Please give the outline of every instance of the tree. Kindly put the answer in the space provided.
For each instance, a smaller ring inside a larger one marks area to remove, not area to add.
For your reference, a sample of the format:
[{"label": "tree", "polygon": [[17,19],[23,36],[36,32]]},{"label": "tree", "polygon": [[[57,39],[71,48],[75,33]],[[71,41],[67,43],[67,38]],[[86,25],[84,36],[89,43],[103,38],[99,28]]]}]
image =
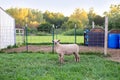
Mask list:
[{"label": "tree", "polygon": [[63,31],[64,30],[73,29],[75,27],[75,23],[77,22],[72,21],[69,21],[65,22],[62,26]]},{"label": "tree", "polygon": [[52,26],[52,24],[45,22],[46,23],[42,23],[38,26],[37,30],[39,31],[42,31],[50,33]]},{"label": "tree", "polygon": [[41,11],[33,9],[25,8],[11,8],[6,10],[9,14],[15,18],[16,24],[17,25],[19,25],[23,27],[23,25],[24,27],[27,22],[28,26],[32,27],[36,27],[37,26],[41,23],[44,22],[43,15]]},{"label": "tree", "polygon": [[92,21],[94,21],[96,14],[94,11],[94,8],[90,8],[88,13],[89,25],[92,25]]},{"label": "tree", "polygon": [[84,25],[85,27],[88,23],[88,18],[87,13],[84,9],[78,9],[80,8],[75,9],[75,10],[71,16],[70,16],[68,21],[76,22],[73,24],[78,24],[76,25],[80,28],[84,28]]},{"label": "tree", "polygon": [[116,5],[111,5],[110,7],[110,11],[108,12],[103,13],[106,15],[104,16],[108,16],[109,20],[109,29],[120,29],[120,4]]},{"label": "tree", "polygon": [[105,21],[103,16],[102,18],[100,15],[96,15],[94,19],[93,19],[96,25],[103,26]]},{"label": "tree", "polygon": [[43,14],[45,21],[51,24],[54,24],[56,26],[61,27],[61,26],[64,22],[66,20],[66,16],[65,18],[64,15],[61,13],[55,13],[47,11],[46,10],[44,14],[43,12]]}]

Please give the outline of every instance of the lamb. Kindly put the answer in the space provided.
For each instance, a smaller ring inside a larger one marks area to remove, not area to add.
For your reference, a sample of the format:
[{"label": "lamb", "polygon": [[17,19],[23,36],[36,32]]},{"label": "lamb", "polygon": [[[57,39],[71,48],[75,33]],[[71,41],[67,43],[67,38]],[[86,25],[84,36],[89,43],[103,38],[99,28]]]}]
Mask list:
[{"label": "lamb", "polygon": [[60,63],[63,63],[64,61],[63,57],[65,56],[63,55],[69,55],[74,54],[75,58],[75,61],[78,62],[79,62],[79,46],[76,44],[60,44],[60,40],[55,40],[53,41],[55,45],[55,50],[58,54],[59,55],[59,59]]}]

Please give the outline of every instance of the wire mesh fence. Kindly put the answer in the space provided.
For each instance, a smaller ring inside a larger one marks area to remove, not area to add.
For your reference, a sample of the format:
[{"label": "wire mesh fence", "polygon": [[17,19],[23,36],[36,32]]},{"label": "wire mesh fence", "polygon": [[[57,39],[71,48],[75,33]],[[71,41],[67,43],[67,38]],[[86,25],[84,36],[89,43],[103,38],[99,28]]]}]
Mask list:
[{"label": "wire mesh fence", "polygon": [[[37,46],[43,45],[54,46],[53,42],[51,42],[55,39],[57,39],[61,40],[61,43],[68,43],[66,44],[71,43],[79,43],[80,44],[83,40],[83,36],[76,36],[76,31],[75,33],[76,29],[75,27],[74,31],[74,35],[70,36],[67,36],[57,32],[58,30],[59,29],[55,29],[53,26],[51,29],[51,31],[46,29],[44,30],[42,30],[38,29],[40,30],[35,33],[29,32],[26,26],[25,30],[25,34],[26,33],[24,37],[20,37],[23,38],[22,41],[23,39],[26,45],[27,47],[28,45],[28,51],[29,49],[29,45],[39,45]],[[20,33],[19,35],[21,35]]]},{"label": "wire mesh fence", "polygon": [[[80,45],[84,43],[84,44],[88,43],[87,44],[88,47],[92,47],[97,48],[96,50],[100,48],[102,52],[103,53],[105,49],[104,50],[105,42],[105,30],[100,28],[94,28],[89,31],[85,36],[85,34],[81,36],[82,35],[77,35],[77,30],[79,30],[81,32],[78,28],[74,27],[74,29],[73,29],[69,31],[69,30],[65,30],[60,28],[55,28],[53,25],[50,30],[46,29],[41,29],[40,31],[40,29],[36,31],[30,31],[27,27],[20,29],[22,28],[16,28],[16,37],[14,33],[14,37],[16,38],[16,45],[25,45],[24,50],[29,51],[35,51],[32,49],[36,49],[36,51],[40,51],[42,48],[43,46],[45,49],[49,48],[44,46],[49,46],[51,51],[53,51],[54,45],[52,41],[56,39],[59,39],[60,40],[62,44],[72,44],[77,43],[75,44],[80,44]],[[7,31],[8,33],[12,30],[10,29],[9,31],[5,30],[1,30],[1,32]],[[8,35],[5,34],[1,34],[6,36]],[[64,33],[66,32],[70,32],[69,33],[69,36],[68,33]],[[120,42],[118,42],[118,47],[120,43]],[[8,42],[6,41],[5,43],[4,41],[4,44]],[[10,40],[8,41],[9,43],[10,41]],[[7,39],[6,37],[5,40]],[[72,36],[71,34],[72,32]],[[118,40],[119,41],[119,37]]]}]

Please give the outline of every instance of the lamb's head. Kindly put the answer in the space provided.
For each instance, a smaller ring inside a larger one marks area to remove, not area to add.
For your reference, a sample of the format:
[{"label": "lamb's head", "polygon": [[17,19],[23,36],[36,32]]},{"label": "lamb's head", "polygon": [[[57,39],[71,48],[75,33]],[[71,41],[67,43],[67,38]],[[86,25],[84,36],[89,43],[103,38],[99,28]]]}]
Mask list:
[{"label": "lamb's head", "polygon": [[53,41],[55,45],[59,44],[60,42],[60,40],[55,40]]}]

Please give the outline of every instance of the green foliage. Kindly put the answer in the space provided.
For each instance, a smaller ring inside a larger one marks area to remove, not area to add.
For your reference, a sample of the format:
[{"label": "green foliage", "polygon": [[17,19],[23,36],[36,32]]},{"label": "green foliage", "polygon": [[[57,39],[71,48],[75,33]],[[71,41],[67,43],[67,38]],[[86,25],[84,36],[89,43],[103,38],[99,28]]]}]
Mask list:
[{"label": "green foliage", "polygon": [[36,34],[37,30],[36,28],[32,27],[27,27],[27,29],[28,35],[35,34]]},{"label": "green foliage", "polygon": [[37,29],[38,31],[42,31],[45,32],[50,33],[52,28],[52,24],[48,23],[43,23],[39,25]]},{"label": "green foliage", "polygon": [[83,29],[88,23],[88,17],[87,12],[83,9],[76,8],[72,15],[70,16],[68,21],[76,22],[73,24],[77,24],[78,27]]},{"label": "green foliage", "polygon": [[16,44],[12,45],[7,46],[7,49],[16,48],[18,48],[18,45]]},{"label": "green foliage", "polygon": [[45,32],[38,31],[40,32],[37,32],[36,36],[48,36],[53,35]]},{"label": "green foliage", "polygon": [[75,10],[71,16],[69,17],[68,21],[64,22],[64,24],[62,24],[62,29],[73,29],[75,26],[76,23],[77,27],[83,29],[88,23],[88,19],[87,12],[83,9],[75,9]]},{"label": "green foliage", "polygon": [[[14,17],[16,21],[16,25],[20,25],[18,26],[23,27],[26,25],[24,24],[28,24],[28,27],[35,30],[29,30],[32,31],[31,33],[32,33],[36,32],[35,28],[41,30],[41,28],[38,28],[38,26],[41,27],[41,25],[44,30],[44,32],[49,32],[50,34],[50,27],[46,27],[49,26],[51,26],[51,24],[54,24],[56,28],[57,25],[57,28],[68,29],[73,29],[75,24],[77,24],[77,27],[82,29],[89,23],[90,26],[93,20],[94,22],[95,20],[95,24],[97,25],[101,25],[99,26],[103,25],[104,21],[103,17],[99,16],[100,15],[95,14],[93,9],[92,7],[88,13],[83,9],[76,8],[72,14],[68,17],[66,17],[61,13],[57,12],[59,13],[55,13],[48,11],[46,11],[43,13],[40,11],[36,9],[22,8],[11,8],[6,10],[10,15]],[[115,24],[119,25],[119,18],[117,18],[116,18],[115,22],[116,20]],[[111,26],[115,25],[112,23],[112,24],[110,23]],[[46,30],[44,29],[48,29],[48,31]],[[119,15],[117,16],[119,17]],[[113,21],[109,21],[111,22]]]},{"label": "green foliage", "polygon": [[[59,13],[49,12],[51,11],[46,11],[43,13],[40,11],[36,9],[24,8],[9,8],[11,9],[7,9],[6,12],[8,12],[11,16],[15,18],[16,22],[16,25],[19,25],[20,27],[24,27],[27,22],[29,28],[34,29],[33,31],[31,30],[30,29],[31,33],[37,32],[36,31],[37,27],[44,26],[42,27],[45,31],[43,32],[49,32],[50,34],[50,28],[48,27],[44,27],[48,25],[51,26],[51,24],[54,24],[56,28],[57,25],[57,28],[62,28],[64,30],[73,29],[75,24],[77,24],[77,27],[83,29],[85,26],[93,24],[92,23],[93,20],[95,23],[95,25],[103,26],[104,24],[104,17],[101,16],[95,13],[93,8],[90,8],[88,13],[83,9],[76,8],[72,14],[68,17],[66,17],[61,13],[57,12]],[[104,14],[109,17],[109,29],[120,29],[120,4],[116,5],[112,5],[110,6],[110,10],[109,12],[105,12]],[[48,31],[46,30],[44,29],[48,29]],[[41,31],[41,28],[40,29]]]},{"label": "green foliage", "polygon": [[92,25],[92,21],[96,22],[95,23],[95,25],[102,26],[103,26],[105,21],[104,22],[104,17],[102,17],[99,15],[98,15],[95,13],[93,8],[90,8],[88,13],[89,25]]},{"label": "green foliage", "polygon": [[76,22],[72,21],[68,21],[64,23],[61,28],[64,30],[73,29],[75,26]]},{"label": "green foliage", "polygon": [[108,16],[109,22],[109,27],[107,28],[112,29],[120,29],[120,4],[116,5],[111,5],[110,7],[110,11],[108,12],[103,13],[107,16]]},{"label": "green foliage", "polygon": [[25,8],[9,8],[11,9],[7,9],[6,12],[8,12],[11,16],[15,18],[16,22],[16,25],[20,25],[21,27],[25,26],[26,22],[27,23],[29,27],[35,27],[39,25],[40,23],[44,22],[43,15],[41,11],[33,9]]},{"label": "green foliage", "polygon": [[59,29],[54,29],[54,34],[62,34],[65,30],[61,28],[57,28]]},{"label": "green foliage", "polygon": [[96,15],[95,11],[94,13],[94,8],[90,8],[88,13],[89,25],[92,25],[92,20],[93,22]]},{"label": "green foliage", "polygon": [[6,47],[8,48],[6,49],[9,49],[13,47],[10,45]]},{"label": "green foliage", "polygon": [[[71,29],[63,33],[65,35],[70,35],[68,36],[73,35],[74,35],[75,31],[74,29]],[[84,32],[82,29],[76,29],[76,35],[81,36],[83,36]]]},{"label": "green foliage", "polygon": [[68,18],[67,17],[63,17],[65,16],[61,13],[55,13],[47,11],[44,13],[43,14],[45,21],[51,24],[54,24],[56,26],[61,27],[61,26],[64,22],[68,20]]},{"label": "green foliage", "polygon": [[102,17],[98,15],[96,15],[94,19],[95,25],[103,26],[105,22],[105,17]]},{"label": "green foliage", "polygon": [[1,51],[0,49],[0,53],[4,53],[3,48]]},{"label": "green foliage", "polygon": [[109,61],[98,55],[92,54],[93,53],[85,54],[80,54],[80,62],[76,63],[74,60],[74,56],[64,56],[64,64],[60,64],[58,60],[58,56],[57,54],[39,53],[32,53],[34,54],[26,53],[20,53],[18,54],[0,54],[0,64],[1,62],[0,69],[0,79],[3,80],[119,80],[120,78],[119,74],[120,72],[120,64],[115,62]]}]

